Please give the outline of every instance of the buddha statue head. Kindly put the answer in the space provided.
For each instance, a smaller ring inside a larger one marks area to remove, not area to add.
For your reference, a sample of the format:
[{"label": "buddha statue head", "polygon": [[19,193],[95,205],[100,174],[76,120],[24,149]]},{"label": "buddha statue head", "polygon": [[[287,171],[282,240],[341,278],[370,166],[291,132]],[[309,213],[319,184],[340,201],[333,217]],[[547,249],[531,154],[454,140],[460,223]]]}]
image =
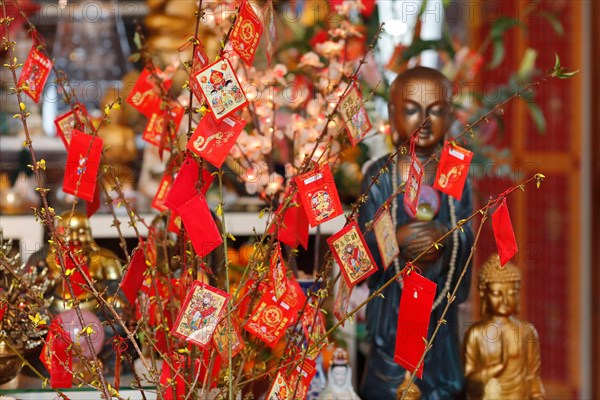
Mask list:
[{"label": "buddha statue head", "polygon": [[391,85],[388,109],[391,127],[393,134],[393,141],[395,146],[405,143],[410,139],[412,133],[429,117],[422,130],[418,135],[415,145],[417,150],[431,154],[443,140],[452,123],[452,84],[442,73],[434,69],[423,67],[417,67],[408,70],[398,75]]},{"label": "buddha statue head", "polygon": [[519,295],[521,279],[521,273],[517,266],[509,262],[501,268],[499,256],[495,253],[485,262],[480,271],[479,276],[479,283],[478,287],[481,300],[482,315],[490,317],[494,316],[507,317],[518,313],[519,309]]},{"label": "buddha statue head", "polygon": [[57,226],[58,233],[64,238],[65,242],[77,246],[85,246],[92,245],[94,242],[89,221],[86,215],[80,212],[75,212],[71,215],[71,211],[66,211],[61,214]]}]

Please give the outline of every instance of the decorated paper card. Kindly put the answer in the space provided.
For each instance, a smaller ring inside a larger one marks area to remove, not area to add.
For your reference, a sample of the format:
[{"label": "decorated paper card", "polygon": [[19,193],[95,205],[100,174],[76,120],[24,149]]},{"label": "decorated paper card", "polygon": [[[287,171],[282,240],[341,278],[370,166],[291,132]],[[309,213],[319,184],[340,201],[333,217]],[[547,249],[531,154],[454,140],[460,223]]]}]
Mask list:
[{"label": "decorated paper card", "polygon": [[316,362],[306,358],[301,365],[296,366],[289,374],[286,381],[289,382],[292,389],[292,396],[294,388],[296,388],[295,399],[306,399],[311,382],[316,373]]},{"label": "decorated paper card", "polygon": [[364,105],[363,97],[356,83],[351,83],[352,87],[348,91],[348,92],[340,102],[340,111],[351,143],[354,146],[364,139],[367,133],[372,129],[372,125],[370,121]]},{"label": "decorated paper card", "polygon": [[232,317],[231,320],[231,326],[228,336],[227,322],[227,318],[223,317],[218,325],[213,336],[213,343],[219,355],[222,360],[227,360],[229,356],[229,341],[231,341],[231,356],[233,357],[239,353],[244,347],[244,341],[240,334],[236,318]]},{"label": "decorated paper card", "polygon": [[210,343],[214,333],[221,318],[225,311],[229,296],[226,292],[198,281],[196,281],[192,286],[184,303],[182,304],[181,311],[173,327],[173,333],[177,336],[201,347],[206,348]]},{"label": "decorated paper card", "polygon": [[74,129],[71,141],[68,151],[63,186],[63,191],[90,202],[94,201],[94,195],[99,167],[102,153],[103,143],[102,138],[91,136]]},{"label": "decorated paper card", "polygon": [[[348,285],[345,280],[340,280],[334,303],[334,316],[340,321],[344,320],[348,314],[348,308],[353,288]],[[344,326],[345,322],[341,324]]]},{"label": "decorated paper card", "polygon": [[240,57],[248,66],[252,66],[256,51],[264,28],[260,19],[256,14],[248,0],[243,0],[235,24],[231,33],[230,40],[232,47]]},{"label": "decorated paper card", "polygon": [[152,207],[160,212],[168,211],[168,207],[164,203],[173,183],[173,177],[169,174],[164,174],[159,184],[158,189],[152,202]]},{"label": "decorated paper card", "polygon": [[177,208],[176,212],[180,216],[187,233],[198,256],[203,257],[207,255],[223,243],[223,239],[219,230],[208,207],[204,195],[200,193],[183,205]]},{"label": "decorated paper card", "polygon": [[23,92],[29,96],[35,103],[39,102],[43,89],[48,78],[52,68],[52,61],[46,57],[43,52],[37,49],[37,45],[34,40],[34,44],[31,49],[27,59],[24,64],[18,82],[18,87],[23,87]]},{"label": "decorated paper card", "polygon": [[127,269],[119,286],[129,301],[130,304],[134,305],[144,279],[144,273],[148,266],[146,263],[146,258],[144,252],[144,246],[142,241],[134,251]]},{"label": "decorated paper card", "polygon": [[415,218],[417,214],[417,210],[420,190],[423,173],[423,168],[419,160],[413,155],[409,172],[408,179],[406,183],[404,199],[404,203],[408,210],[412,213],[411,217]]},{"label": "decorated paper card", "polygon": [[133,89],[127,98],[126,101],[134,107],[141,113],[150,119],[154,113],[161,109],[162,98],[161,97],[160,84],[155,77],[157,77],[162,80],[163,89],[168,90],[171,85],[171,81],[168,76],[157,68],[154,71],[154,75],[149,69],[144,68],[135,84]]},{"label": "decorated paper card", "polygon": [[[309,224],[307,216],[303,208],[299,193],[296,194],[290,205],[284,212],[282,224],[277,225],[277,239],[291,247],[296,248],[300,244],[306,249],[308,248]],[[281,203],[275,215],[280,215],[280,211],[283,207],[283,203]],[[274,231],[276,227],[274,224],[270,228]]]},{"label": "decorated paper card", "polygon": [[400,253],[399,247],[392,218],[389,210],[384,210],[375,218],[373,226],[374,232],[381,257],[384,269],[386,269],[392,264],[394,260]]},{"label": "decorated paper card", "polygon": [[[401,365],[410,372],[415,372],[417,365],[425,350],[428,330],[432,308],[436,292],[437,285],[433,282],[414,271],[405,275],[404,280],[404,287],[400,301],[394,358],[395,362]],[[415,374],[422,379],[423,369],[423,364],[422,362]]]},{"label": "decorated paper card", "polygon": [[218,120],[245,106],[248,102],[246,97],[229,60],[224,58],[212,64],[197,74],[192,79],[196,79],[200,86],[200,88],[207,101],[208,105],[214,116]]},{"label": "decorated paper card", "polygon": [[342,273],[349,287],[354,287],[356,284],[365,279],[376,271],[377,267],[356,222],[352,222],[334,235],[330,237],[327,241],[334,255]]},{"label": "decorated paper card", "polygon": [[328,164],[322,166],[318,166],[312,170],[295,178],[302,204],[308,218],[311,227],[315,227],[342,214],[343,211],[331,170]]},{"label": "decorated paper card", "polygon": [[[193,60],[193,65],[190,74],[192,78],[208,65],[209,61],[208,57],[202,44],[198,41],[194,55]],[[195,79],[190,79],[189,84],[191,90],[196,98],[200,102],[204,102],[204,98],[200,86],[199,82]]]},{"label": "decorated paper card", "polygon": [[66,149],[68,150],[73,130],[76,129],[80,131],[83,131],[91,129],[91,124],[85,105],[77,102],[73,107],[73,109],[58,117],[54,122],[57,132],[64,144]]},{"label": "decorated paper card", "polygon": [[69,333],[65,332],[62,326],[62,320],[58,316],[50,325],[48,334],[46,340],[39,358],[50,374],[50,386],[55,389],[58,388],[71,388],[73,379],[72,368],[72,353],[71,346],[72,342]]},{"label": "decorated paper card", "polygon": [[188,156],[183,162],[178,172],[170,189],[166,194],[164,205],[173,211],[177,211],[175,210],[197,195],[198,191],[196,185],[199,175],[199,165],[192,156]]},{"label": "decorated paper card", "polygon": [[273,253],[270,263],[270,274],[269,276],[272,281],[273,288],[275,295],[277,301],[281,300],[284,294],[286,293],[288,281],[286,273],[286,268],[284,262],[280,244],[278,242]]},{"label": "decorated paper card", "polygon": [[274,381],[266,397],[266,400],[292,400],[292,393],[289,388],[284,377],[280,371],[276,376]]},{"label": "decorated paper card", "polygon": [[499,254],[501,266],[504,266],[518,251],[518,247],[515,236],[510,217],[507,205],[506,198],[504,198],[501,203],[492,215],[492,225],[495,239]]},{"label": "decorated paper card", "polygon": [[[155,146],[170,149],[175,142],[177,130],[179,129],[185,110],[179,103],[172,101],[170,105],[170,111],[158,109],[149,116],[147,125],[142,135],[143,140]],[[172,123],[172,127],[168,125]]]},{"label": "decorated paper card", "polygon": [[226,158],[246,124],[244,119],[234,114],[230,114],[219,121],[214,118],[212,113],[209,112],[202,118],[190,140],[188,141],[187,148],[205,159],[217,168],[221,167]]},{"label": "decorated paper card", "polygon": [[446,143],[441,154],[434,184],[434,188],[443,192],[455,198],[460,201],[461,200],[464,187],[468,174],[470,164],[473,156],[472,152],[454,144]]}]

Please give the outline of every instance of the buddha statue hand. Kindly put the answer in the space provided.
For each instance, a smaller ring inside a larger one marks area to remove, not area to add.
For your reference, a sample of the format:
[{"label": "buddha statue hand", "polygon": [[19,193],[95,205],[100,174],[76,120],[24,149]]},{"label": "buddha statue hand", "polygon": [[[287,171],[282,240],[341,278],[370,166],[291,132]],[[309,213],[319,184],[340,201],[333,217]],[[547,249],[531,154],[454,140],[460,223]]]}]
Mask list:
[{"label": "buddha statue hand", "polygon": [[407,224],[399,226],[396,232],[399,245],[404,256],[410,260],[414,259],[420,254],[427,249],[427,251],[419,260],[425,263],[430,263],[438,259],[440,255],[440,251],[433,246],[430,249],[431,244],[440,239],[444,234],[448,232],[448,228],[437,221],[412,221]]}]

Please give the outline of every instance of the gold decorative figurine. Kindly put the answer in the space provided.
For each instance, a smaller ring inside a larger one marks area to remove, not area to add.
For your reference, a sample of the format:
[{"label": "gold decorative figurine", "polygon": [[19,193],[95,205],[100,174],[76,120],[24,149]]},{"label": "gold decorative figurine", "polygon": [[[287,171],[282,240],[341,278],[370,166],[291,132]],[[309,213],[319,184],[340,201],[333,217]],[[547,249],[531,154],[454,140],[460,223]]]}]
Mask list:
[{"label": "gold decorative figurine", "polygon": [[545,399],[546,395],[540,375],[540,367],[541,363],[538,333],[533,325],[516,317],[519,307],[519,297],[521,274],[518,268],[510,263],[501,268],[498,255],[494,255],[484,264],[479,275],[479,292],[481,299],[483,320],[476,323],[468,329],[464,341],[465,373],[468,399]]}]

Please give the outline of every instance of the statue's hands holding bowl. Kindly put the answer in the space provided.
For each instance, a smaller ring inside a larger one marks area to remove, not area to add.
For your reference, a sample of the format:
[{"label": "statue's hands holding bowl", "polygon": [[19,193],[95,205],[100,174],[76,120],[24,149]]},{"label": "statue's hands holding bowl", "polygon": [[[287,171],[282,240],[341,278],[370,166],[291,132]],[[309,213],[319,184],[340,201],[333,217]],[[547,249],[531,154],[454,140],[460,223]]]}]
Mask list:
[{"label": "statue's hands holding bowl", "polygon": [[401,251],[409,260],[413,260],[426,249],[431,246],[423,256],[418,260],[427,263],[433,262],[438,259],[441,251],[430,245],[439,239],[449,231],[446,226],[436,221],[413,221],[398,227],[396,234]]}]

